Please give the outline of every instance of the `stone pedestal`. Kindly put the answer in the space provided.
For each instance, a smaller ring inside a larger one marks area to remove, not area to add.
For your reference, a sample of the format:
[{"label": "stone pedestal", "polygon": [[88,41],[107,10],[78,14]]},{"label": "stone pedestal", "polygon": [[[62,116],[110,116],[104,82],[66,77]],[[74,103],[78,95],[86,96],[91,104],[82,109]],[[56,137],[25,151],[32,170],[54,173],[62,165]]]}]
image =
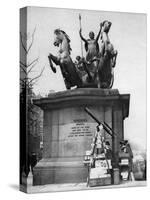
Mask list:
[{"label": "stone pedestal", "polygon": [[113,149],[114,155],[118,153],[119,147],[119,143],[124,137],[123,126],[123,122],[126,117],[128,117],[129,109],[129,94],[119,94],[118,90],[114,89],[102,89],[84,88],[82,89],[77,89],[54,93],[49,95],[49,97],[47,98],[38,99],[34,100],[34,104],[40,107],[44,112],[44,146],[43,159],[35,166],[33,174],[33,184],[36,185],[52,184],[57,183],[73,183],[86,182],[87,176],[87,169],[84,165],[83,162],[85,151],[91,149],[91,144],[93,136],[95,132],[97,123],[84,111],[84,107],[88,107],[100,121],[104,121],[110,125],[116,134],[114,141],[107,133],[105,134],[106,140],[109,140]]}]

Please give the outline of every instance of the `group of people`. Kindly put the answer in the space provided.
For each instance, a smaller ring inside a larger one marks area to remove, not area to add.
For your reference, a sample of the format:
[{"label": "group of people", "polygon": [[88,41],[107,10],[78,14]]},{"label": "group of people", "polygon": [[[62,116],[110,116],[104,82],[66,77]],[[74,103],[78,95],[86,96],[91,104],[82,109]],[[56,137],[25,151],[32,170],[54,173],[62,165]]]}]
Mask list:
[{"label": "group of people", "polygon": [[[93,141],[91,145],[92,146],[91,151],[91,155],[97,154],[96,155],[102,154],[104,153],[107,159],[112,159],[112,150],[110,144],[110,142],[109,141],[105,141],[104,134],[104,132],[103,125],[99,125],[95,128],[97,129],[93,138]],[[120,152],[128,153],[129,154],[131,159],[133,158],[133,153],[132,151],[129,143],[128,140],[124,140],[120,142]]]}]

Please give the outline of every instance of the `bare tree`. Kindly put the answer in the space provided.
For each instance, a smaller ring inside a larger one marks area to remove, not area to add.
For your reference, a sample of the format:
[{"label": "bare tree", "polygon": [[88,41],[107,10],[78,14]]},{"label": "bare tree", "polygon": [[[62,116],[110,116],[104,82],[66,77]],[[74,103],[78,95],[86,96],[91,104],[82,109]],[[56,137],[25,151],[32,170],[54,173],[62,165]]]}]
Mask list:
[{"label": "bare tree", "polygon": [[[26,63],[27,62],[20,61],[20,67],[21,73],[24,73],[23,79],[22,76],[20,80],[21,87],[22,88],[24,88],[25,84],[26,86],[26,87],[31,89],[37,80],[38,79],[41,77],[44,70],[44,66],[42,69],[40,73],[36,76],[32,78],[30,76],[31,72],[33,72],[33,70],[36,66],[38,62],[39,58],[36,58],[31,61],[32,62]],[[27,35],[24,42],[24,37],[22,33],[20,31],[20,40],[21,46],[23,49],[26,57],[26,59],[29,54],[33,45],[34,41],[35,34],[36,30],[36,26],[31,36],[31,41],[29,45],[28,45],[29,47],[26,46],[28,39]]]},{"label": "bare tree", "polygon": [[[26,61],[32,49],[34,42],[36,27],[35,28],[30,38],[28,36],[24,35],[20,32],[20,50],[25,58],[25,59],[20,60],[20,175],[21,175],[23,171],[27,176],[29,172],[29,167],[31,164],[31,159],[29,153],[29,135],[32,134],[33,128],[37,126],[39,122],[37,108],[34,104],[33,106],[32,100],[35,96],[34,91],[33,93],[33,88],[35,84],[39,79],[42,75],[44,70],[44,66],[42,69],[37,75],[33,77],[33,75],[31,78],[31,73],[33,72],[37,65],[39,60],[39,57],[33,59],[32,61],[28,62]],[[28,39],[31,39],[30,43]],[[27,42],[28,44],[29,42],[28,47],[27,46]],[[21,176],[20,178],[20,183],[21,181]]]}]

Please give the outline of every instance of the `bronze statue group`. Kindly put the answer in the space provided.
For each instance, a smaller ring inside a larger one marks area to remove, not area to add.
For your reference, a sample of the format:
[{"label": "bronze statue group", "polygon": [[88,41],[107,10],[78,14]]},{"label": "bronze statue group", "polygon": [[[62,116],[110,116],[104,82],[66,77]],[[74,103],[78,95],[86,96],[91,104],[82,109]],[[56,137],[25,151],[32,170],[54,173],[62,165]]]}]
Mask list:
[{"label": "bronze statue group", "polygon": [[[80,28],[79,33],[81,39],[84,43],[85,50],[87,56],[83,57],[82,41],[81,44],[81,56],[77,56],[75,62],[72,61],[71,54],[71,48],[70,44],[71,40],[64,30],[58,29],[54,30],[54,35],[55,37],[54,42],[54,46],[59,48],[58,54],[59,55],[55,56],[50,53],[48,57],[51,69],[55,74],[57,70],[53,64],[60,66],[61,71],[64,79],[65,84],[67,89],[70,89],[75,86],[78,88],[88,87],[95,88],[110,88],[113,86],[114,78],[113,70],[116,64],[117,52],[110,41],[108,33],[109,33],[112,23],[106,20],[100,23],[99,33],[96,37],[93,31],[89,31],[89,38],[85,39],[82,34],[82,28]],[[81,22],[81,15],[80,20]]]}]

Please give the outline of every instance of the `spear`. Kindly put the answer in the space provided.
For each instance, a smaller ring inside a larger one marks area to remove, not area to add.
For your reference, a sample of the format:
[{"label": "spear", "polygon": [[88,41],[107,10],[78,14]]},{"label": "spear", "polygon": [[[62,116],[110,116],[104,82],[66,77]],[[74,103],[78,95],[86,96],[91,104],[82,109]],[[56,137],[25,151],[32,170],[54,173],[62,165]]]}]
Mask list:
[{"label": "spear", "polygon": [[102,124],[104,129],[107,133],[113,137],[117,135],[116,134],[113,130],[106,122],[102,122],[97,119],[87,107],[85,107],[84,110],[96,121],[99,125]]},{"label": "spear", "polygon": [[[82,38],[81,40],[81,53],[83,59],[83,47]],[[81,22],[81,14],[79,14],[79,21],[80,29],[82,29]]]}]

